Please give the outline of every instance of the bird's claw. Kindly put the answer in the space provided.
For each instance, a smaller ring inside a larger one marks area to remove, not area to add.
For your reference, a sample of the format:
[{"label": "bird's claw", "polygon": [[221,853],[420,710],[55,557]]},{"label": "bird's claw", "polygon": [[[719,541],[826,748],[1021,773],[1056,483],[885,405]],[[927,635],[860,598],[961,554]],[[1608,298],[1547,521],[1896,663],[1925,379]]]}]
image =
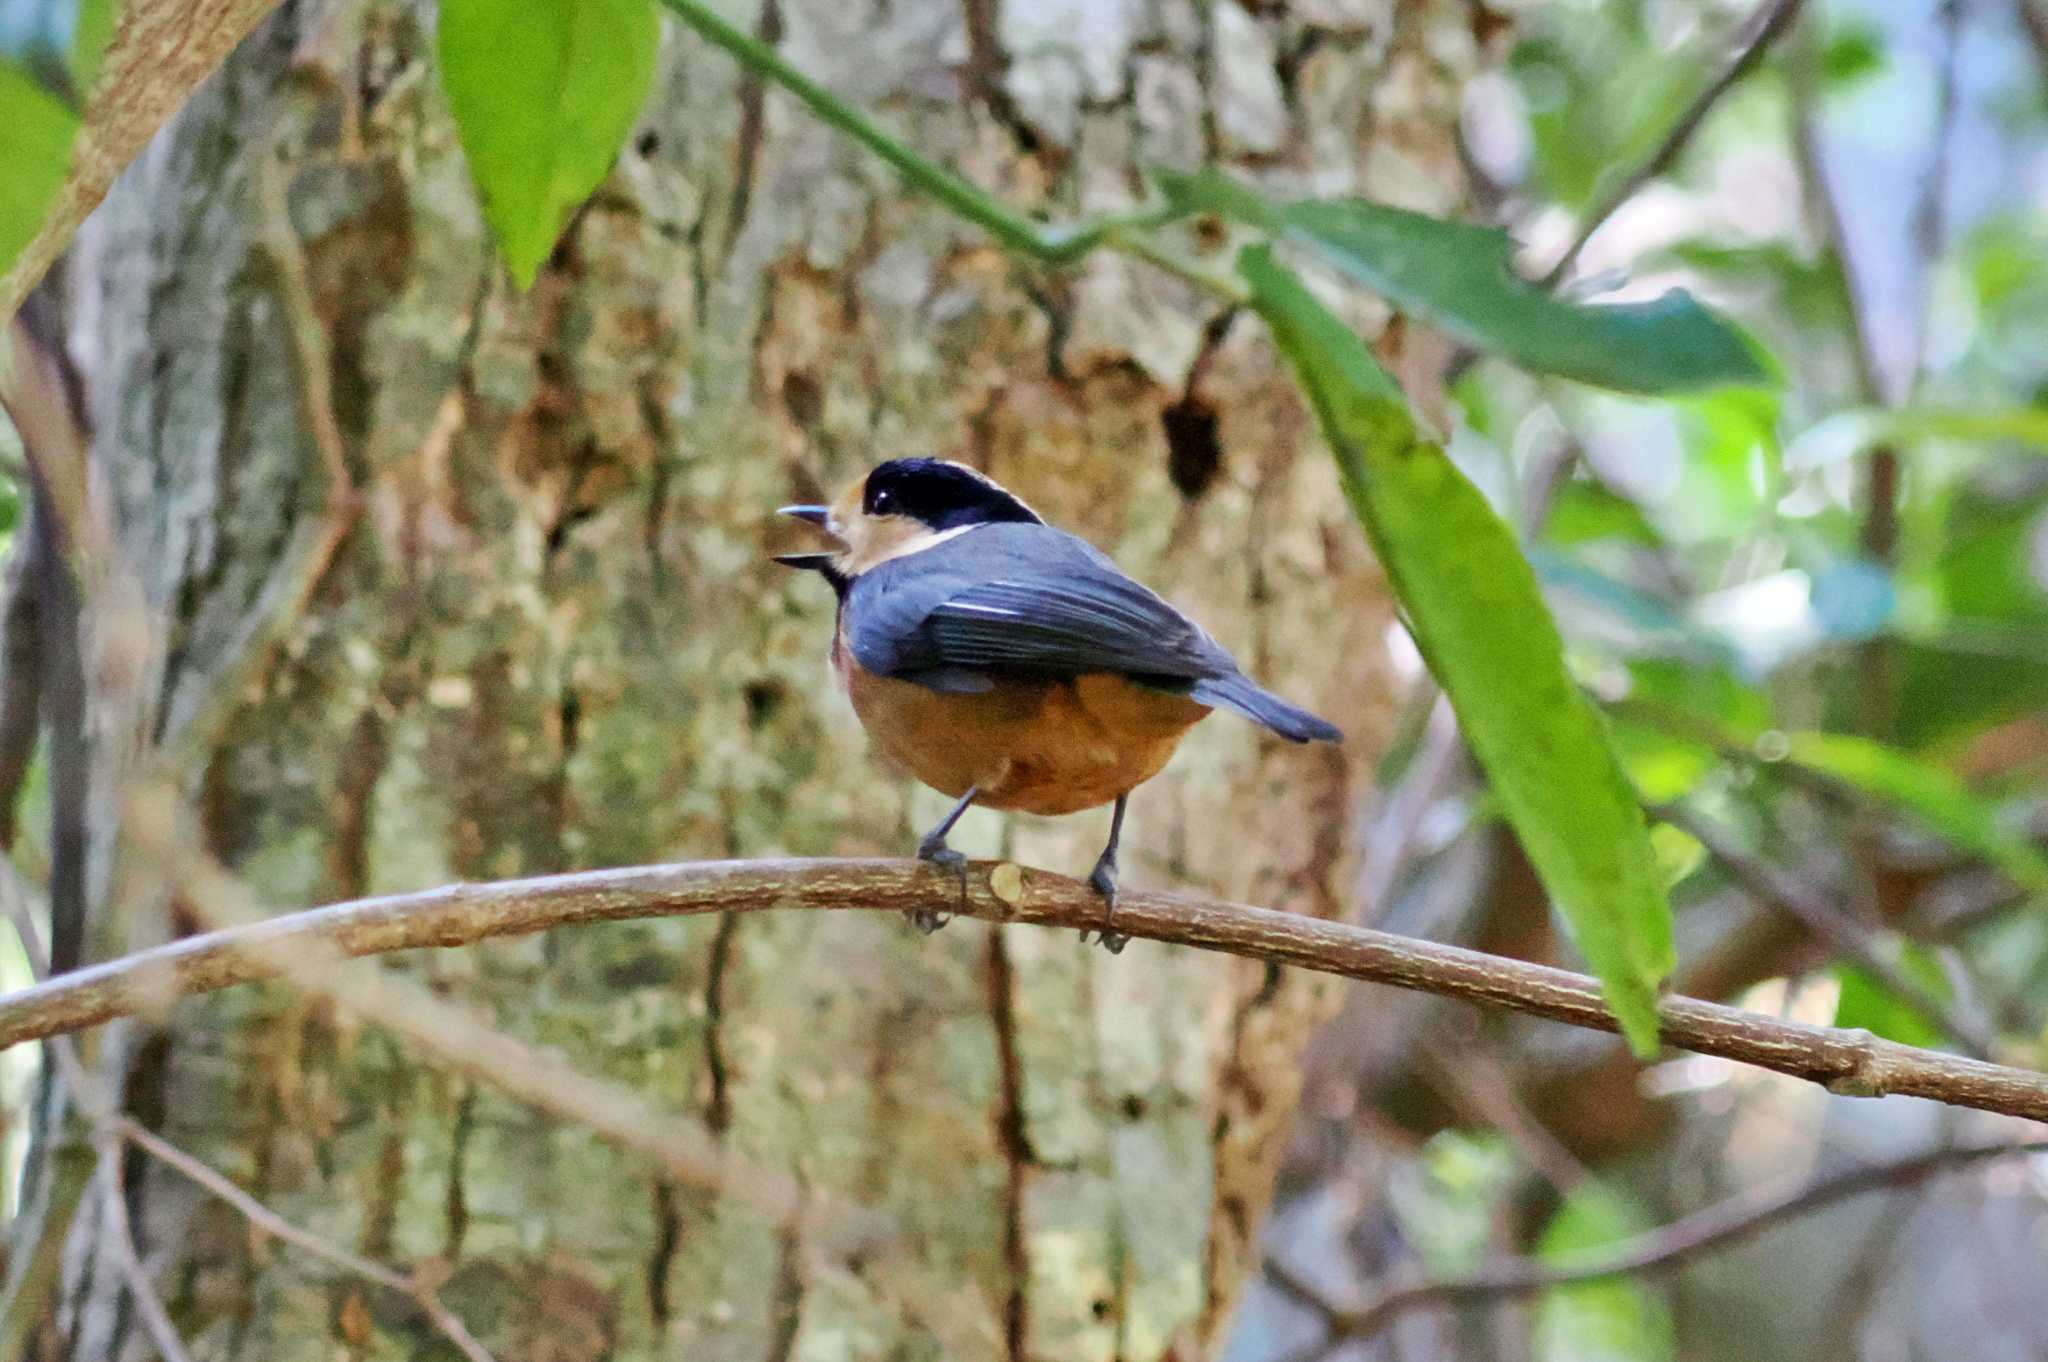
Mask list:
[{"label": "bird's claw", "polygon": [[[961,912],[965,913],[967,907],[968,887],[967,859],[964,854],[946,845],[942,839],[928,838],[917,849],[917,858],[954,872],[959,879]],[[907,915],[912,924],[923,934],[928,936],[940,929],[950,920],[950,916],[932,908],[918,908],[909,911]]]},{"label": "bird's claw", "polygon": [[1098,943],[1112,955],[1120,954],[1130,938],[1112,929],[1118,889],[1114,864],[1106,858],[1097,863],[1088,880],[1089,885],[1104,897],[1105,905],[1103,922],[1098,932]]}]

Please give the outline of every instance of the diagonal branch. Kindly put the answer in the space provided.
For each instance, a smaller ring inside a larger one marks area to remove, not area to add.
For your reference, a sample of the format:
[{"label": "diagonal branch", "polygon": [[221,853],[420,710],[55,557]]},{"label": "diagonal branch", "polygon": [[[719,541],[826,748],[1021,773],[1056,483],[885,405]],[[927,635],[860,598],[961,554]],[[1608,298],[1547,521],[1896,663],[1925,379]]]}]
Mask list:
[{"label": "diagonal branch", "polygon": [[[901,860],[789,859],[692,863],[598,871],[442,889],[349,902],[192,937],[0,997],[0,1048],[140,1012],[160,1012],[182,996],[280,975],[280,955],[298,950],[363,957],[400,949],[455,946],[578,923],[775,908],[958,911],[983,920],[1094,930],[1102,924],[1101,899],[1078,881],[1005,863],[977,863],[964,900],[958,879],[930,865]],[[1117,928],[1125,935],[1186,945],[1448,996],[1610,1032],[1618,1029],[1595,980],[1576,973],[1319,919],[1174,894],[1128,891],[1118,897]],[[1683,996],[1660,1001],[1661,1038],[1670,1046],[1753,1064],[1852,1095],[1904,1094],[2048,1122],[2048,1075],[1884,1041],[1870,1034],[1781,1020]]]},{"label": "diagonal branch", "polygon": [[2048,1152],[2048,1141],[1968,1145],[1937,1149],[1895,1161],[1857,1167],[1823,1177],[1761,1187],[1571,1261],[1552,1264],[1525,1258],[1508,1258],[1466,1276],[1411,1281],[1385,1289],[1367,1303],[1355,1308],[1336,1305],[1282,1264],[1269,1260],[1265,1272],[1277,1287],[1325,1317],[1329,1342],[1377,1333],[1402,1312],[1423,1306],[1470,1303],[1525,1295],[1607,1277],[1671,1269],[1696,1256],[1718,1250],[1785,1221],[1868,1191],[1915,1186],[1937,1175],[1990,1160]]},{"label": "diagonal branch", "polygon": [[348,1272],[412,1299],[468,1362],[494,1362],[490,1354],[459,1319],[442,1302],[430,1285],[417,1275],[407,1275],[327,1241],[278,1214],[209,1165],[127,1117],[117,1115],[114,1126],[119,1138],[136,1146],[235,1209],[257,1230]]},{"label": "diagonal branch", "polygon": [[275,6],[276,0],[131,0],[123,6],[73,149],[68,175],[37,232],[9,270],[0,261],[0,318],[10,316],[63,250],[80,223],[103,198],[117,176],[255,24]]},{"label": "diagonal branch", "polygon": [[1950,1007],[1908,973],[1901,962],[1902,946],[1896,934],[1841,908],[1789,871],[1782,870],[1745,852],[1726,829],[1688,807],[1667,805],[1657,811],[1660,818],[1694,838],[1760,903],[1788,913],[1838,953],[1857,964],[1968,1053],[1987,1058],[1996,1048],[1996,1038],[1981,1020]]},{"label": "diagonal branch", "polygon": [[1554,286],[1568,273],[1590,240],[1610,218],[1652,180],[1667,172],[1718,102],[1756,68],[1770,46],[1790,28],[1802,8],[1803,0],[1764,0],[1736,36],[1732,52],[1717,74],[1702,88],[1645,160],[1634,168],[1588,211],[1568,248],[1545,276],[1545,283]]}]

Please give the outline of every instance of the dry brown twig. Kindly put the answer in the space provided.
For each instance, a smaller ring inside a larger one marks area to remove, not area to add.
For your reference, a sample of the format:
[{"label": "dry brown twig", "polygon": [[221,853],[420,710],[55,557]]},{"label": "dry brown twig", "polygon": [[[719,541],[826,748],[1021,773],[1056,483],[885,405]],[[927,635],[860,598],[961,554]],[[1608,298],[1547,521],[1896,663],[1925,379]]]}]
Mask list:
[{"label": "dry brown twig", "polygon": [[[339,904],[194,937],[97,966],[0,998],[0,1048],[139,1012],[160,1013],[181,996],[279,976],[310,951],[355,957],[430,946],[449,947],[580,923],[772,908],[964,911],[983,920],[1093,930],[1101,925],[1102,901],[1081,882],[1007,863],[976,863],[964,901],[957,878],[925,864],[904,860],[792,859],[649,866],[446,888]],[[1610,1032],[1617,1029],[1594,980],[1576,973],[1319,919],[1181,895],[1130,890],[1119,898],[1115,921],[1119,932],[1448,996]],[[1663,1040],[1674,1047],[1753,1064],[1852,1095],[1904,1094],[2048,1122],[2048,1075],[1898,1044],[1867,1033],[1780,1020],[1688,997],[1668,997],[1660,1003]],[[679,1127],[666,1115],[664,1131],[614,1131],[620,1141],[665,1160],[680,1153],[659,1142]],[[230,890],[232,879],[215,871],[185,881],[194,901]],[[680,1164],[696,1177],[706,1170],[693,1147]],[[378,1000],[364,996],[361,1011],[375,1019]],[[379,989],[400,981],[368,975]]]},{"label": "dry brown twig", "polygon": [[1614,1276],[1672,1269],[1692,1258],[1724,1248],[1779,1223],[1867,1191],[1917,1185],[1937,1175],[1989,1160],[2048,1152],[2048,1140],[1955,1146],[1824,1176],[1762,1186],[1596,1252],[1581,1261],[1549,1264],[1526,1258],[1506,1258],[1466,1276],[1409,1280],[1384,1289],[1360,1307],[1339,1305],[1277,1261],[1267,1260],[1266,1274],[1282,1291],[1324,1316],[1327,1331],[1316,1347],[1325,1352],[1334,1343],[1378,1333],[1402,1312],[1419,1307],[1497,1300]]}]

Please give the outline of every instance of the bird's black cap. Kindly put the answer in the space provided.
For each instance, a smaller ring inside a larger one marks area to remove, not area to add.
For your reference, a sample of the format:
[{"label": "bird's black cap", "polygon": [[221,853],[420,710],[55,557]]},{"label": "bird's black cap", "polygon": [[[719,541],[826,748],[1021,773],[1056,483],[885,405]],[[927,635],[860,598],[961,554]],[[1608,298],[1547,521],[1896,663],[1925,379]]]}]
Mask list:
[{"label": "bird's black cap", "polygon": [[868,515],[907,514],[937,531],[988,523],[1042,523],[1041,518],[1019,499],[979,473],[955,463],[926,457],[888,461],[875,467],[864,483],[863,510]]}]

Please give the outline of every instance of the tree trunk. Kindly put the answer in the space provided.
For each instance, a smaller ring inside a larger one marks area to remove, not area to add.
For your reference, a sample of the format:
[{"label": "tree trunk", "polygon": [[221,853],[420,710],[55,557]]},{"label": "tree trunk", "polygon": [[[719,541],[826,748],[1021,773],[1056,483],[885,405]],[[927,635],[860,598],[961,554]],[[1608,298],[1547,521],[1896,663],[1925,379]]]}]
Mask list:
[{"label": "tree trunk", "polygon": [[[671,31],[657,92],[616,168],[524,297],[495,265],[431,64],[432,12],[398,0],[285,3],[125,175],[73,258],[72,315],[126,547],[163,622],[143,734],[189,781],[203,841],[281,907],[427,884],[645,861],[778,853],[906,852],[944,802],[876,766],[824,666],[833,606],[822,583],[771,564],[773,506],[835,488],[886,456],[937,454],[980,466],[1203,619],[1255,676],[1346,728],[1344,748],[1294,749],[1219,716],[1132,802],[1124,875],[1314,914],[1349,908],[1352,819],[1390,722],[1389,600],[1300,403],[1258,328],[1145,268],[1111,257],[1050,277],[1010,260],[718,53]],[[1114,959],[1065,935],[960,924],[930,939],[877,914],[776,914],[592,928],[392,961],[515,1034],[701,1119],[747,1158],[890,1213],[913,1238],[917,1290],[780,1235],[744,1207],[664,1184],[642,1160],[424,1063],[392,1039],[268,987],[195,1001],[117,1050],[131,1109],[299,1223],[366,1256],[424,1271],[498,1359],[1165,1358],[1215,1353],[1298,1101],[1298,1056],[1331,986],[1217,956],[1138,943]],[[1131,204],[1145,164],[1217,161],[1270,181],[1454,209],[1462,192],[1453,136],[1459,86],[1479,58],[1468,4],[1338,0],[1271,8],[1231,3],[770,0],[755,22],[797,65],[1012,202],[1062,218]],[[130,1196],[149,1269],[197,1360],[451,1356],[411,1303],[265,1238],[169,1170],[133,1163]],[[94,1234],[88,1197],[52,1323],[58,1357],[150,1356]],[[1101,845],[1105,815],[1042,821],[973,813],[956,844],[1080,874]],[[113,940],[161,933],[130,915]]]}]

